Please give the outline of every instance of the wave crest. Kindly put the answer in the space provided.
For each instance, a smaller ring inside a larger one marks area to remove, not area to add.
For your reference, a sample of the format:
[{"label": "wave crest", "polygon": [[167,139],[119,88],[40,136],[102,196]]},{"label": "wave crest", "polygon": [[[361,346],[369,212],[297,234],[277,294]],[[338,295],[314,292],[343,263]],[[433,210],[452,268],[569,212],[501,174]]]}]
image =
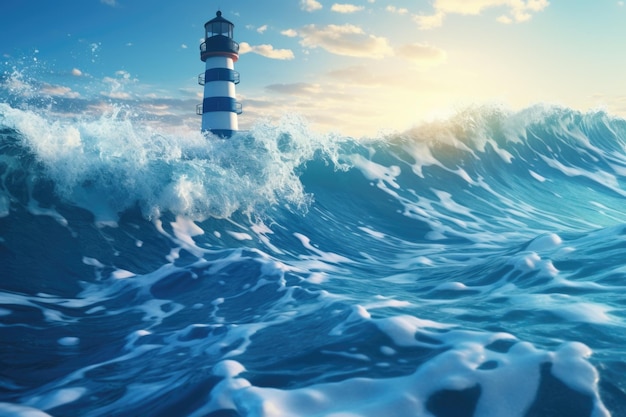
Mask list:
[{"label": "wave crest", "polygon": [[[37,161],[40,172],[31,171],[30,175],[43,176],[54,184],[54,192],[69,203],[86,208],[96,215],[98,221],[114,222],[121,211],[139,205],[146,216],[153,217],[168,212],[198,220],[214,217],[227,217],[236,211],[249,211],[281,202],[299,207],[306,206],[309,199],[299,179],[299,168],[319,151],[334,160],[337,152],[328,137],[311,135],[304,121],[298,118],[287,118],[276,127],[271,127],[269,123],[259,122],[251,132],[240,132],[228,141],[205,137],[199,133],[176,134],[160,131],[128,118],[121,112],[108,113],[97,119],[63,120],[26,110],[19,110],[2,103],[0,109],[0,123],[4,129],[15,133],[6,135],[14,137],[23,152]],[[21,166],[29,171],[34,168]]]}]

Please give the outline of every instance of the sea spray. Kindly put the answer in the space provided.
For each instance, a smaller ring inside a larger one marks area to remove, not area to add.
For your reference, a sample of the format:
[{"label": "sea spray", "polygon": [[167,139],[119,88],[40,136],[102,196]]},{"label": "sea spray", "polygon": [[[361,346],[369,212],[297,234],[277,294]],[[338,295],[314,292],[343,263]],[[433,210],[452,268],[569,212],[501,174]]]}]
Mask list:
[{"label": "sea spray", "polygon": [[624,415],[623,327],[626,316],[622,299],[626,238],[623,205],[626,122],[602,112],[584,113],[542,105],[517,112],[491,107],[471,107],[457,116],[400,133],[366,140],[312,133],[302,118],[290,115],[276,124],[263,121],[227,141],[157,128],[123,112],[94,117],[65,118],[53,113],[0,103],[0,360],[3,364],[0,411],[17,415],[112,416],[152,415],[327,416],[461,416],[527,415],[616,416]]}]

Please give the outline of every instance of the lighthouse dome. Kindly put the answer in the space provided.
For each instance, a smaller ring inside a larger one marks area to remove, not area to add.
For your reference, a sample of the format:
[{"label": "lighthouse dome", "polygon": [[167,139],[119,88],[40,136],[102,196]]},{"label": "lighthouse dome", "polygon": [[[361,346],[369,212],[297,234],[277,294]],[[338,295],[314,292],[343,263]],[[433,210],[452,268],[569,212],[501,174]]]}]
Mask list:
[{"label": "lighthouse dome", "polygon": [[202,61],[206,61],[207,58],[213,56],[230,56],[234,61],[238,61],[239,44],[233,40],[234,24],[222,17],[221,11],[217,11],[215,18],[205,23],[205,40],[200,46]]},{"label": "lighthouse dome", "polygon": [[231,38],[233,37],[234,24],[222,17],[221,11],[216,11],[216,17],[209,21],[205,23],[206,38],[214,36],[225,36]]}]

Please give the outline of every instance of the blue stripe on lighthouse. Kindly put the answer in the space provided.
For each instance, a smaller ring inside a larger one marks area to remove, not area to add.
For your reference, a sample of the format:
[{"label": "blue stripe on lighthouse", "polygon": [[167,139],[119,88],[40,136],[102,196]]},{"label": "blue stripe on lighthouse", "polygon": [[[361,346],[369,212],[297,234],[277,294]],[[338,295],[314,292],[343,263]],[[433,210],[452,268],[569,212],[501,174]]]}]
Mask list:
[{"label": "blue stripe on lighthouse", "polygon": [[240,77],[238,72],[227,68],[212,68],[205,71],[205,76],[204,80],[206,84],[207,83],[213,81],[229,81],[233,82],[238,85]]},{"label": "blue stripe on lighthouse", "polygon": [[203,113],[216,112],[224,111],[227,112],[231,112],[241,114],[241,104],[237,102],[235,98],[229,97],[205,97],[203,101]]}]

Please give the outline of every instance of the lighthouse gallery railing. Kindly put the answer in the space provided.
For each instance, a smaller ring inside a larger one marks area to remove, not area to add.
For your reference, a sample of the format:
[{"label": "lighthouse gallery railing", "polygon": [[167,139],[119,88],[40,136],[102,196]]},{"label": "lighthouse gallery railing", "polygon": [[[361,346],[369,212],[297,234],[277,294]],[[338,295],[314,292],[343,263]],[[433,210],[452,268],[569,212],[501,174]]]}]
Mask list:
[{"label": "lighthouse gallery railing", "polygon": [[220,35],[216,35],[205,40],[200,46],[201,57],[208,53],[211,54],[217,52],[223,52],[237,54],[239,53],[239,44],[232,39],[226,36]]}]

